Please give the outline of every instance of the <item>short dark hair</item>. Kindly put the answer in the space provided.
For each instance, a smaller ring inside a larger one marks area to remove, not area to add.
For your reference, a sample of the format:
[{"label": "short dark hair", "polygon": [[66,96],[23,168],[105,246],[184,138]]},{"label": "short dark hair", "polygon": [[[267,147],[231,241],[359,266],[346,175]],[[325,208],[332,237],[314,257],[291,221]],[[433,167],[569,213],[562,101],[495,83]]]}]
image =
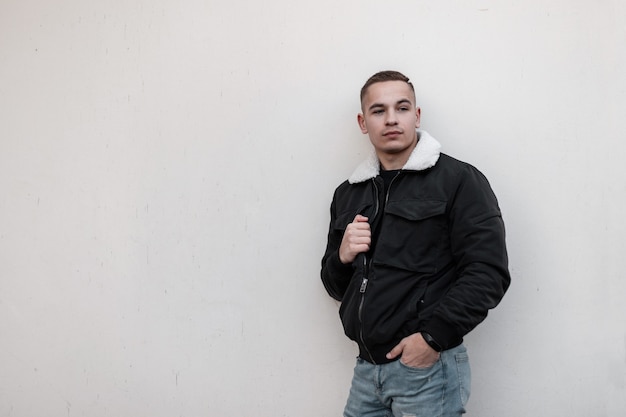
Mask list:
[{"label": "short dark hair", "polygon": [[369,78],[363,86],[360,93],[360,97],[361,103],[367,91],[367,90],[371,85],[379,82],[394,81],[402,81],[408,84],[412,91],[414,95],[415,93],[414,87],[408,77],[397,71],[393,71],[389,70],[387,71],[381,71],[375,74]]}]

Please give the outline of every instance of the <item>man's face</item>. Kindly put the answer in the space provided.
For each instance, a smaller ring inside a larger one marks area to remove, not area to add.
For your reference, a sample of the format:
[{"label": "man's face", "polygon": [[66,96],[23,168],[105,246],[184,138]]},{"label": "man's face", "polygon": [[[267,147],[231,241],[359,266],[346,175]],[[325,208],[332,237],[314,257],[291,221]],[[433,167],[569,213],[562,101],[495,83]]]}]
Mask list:
[{"label": "man's face", "polygon": [[386,156],[396,159],[402,159],[406,162],[417,141],[416,128],[420,127],[420,110],[415,103],[415,96],[409,85],[402,81],[386,81],[372,84],[367,90],[362,102],[362,109],[363,113],[358,115],[358,122],[362,132],[368,135],[382,163],[382,157]]}]

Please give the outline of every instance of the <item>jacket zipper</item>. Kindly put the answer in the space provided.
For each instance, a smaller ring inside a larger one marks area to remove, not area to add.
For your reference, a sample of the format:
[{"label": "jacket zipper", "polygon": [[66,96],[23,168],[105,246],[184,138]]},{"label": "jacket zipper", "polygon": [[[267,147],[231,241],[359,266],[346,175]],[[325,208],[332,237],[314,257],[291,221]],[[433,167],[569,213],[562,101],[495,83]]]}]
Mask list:
[{"label": "jacket zipper", "polygon": [[[369,279],[369,263],[371,263],[371,258],[370,261],[365,253],[363,259],[363,276],[361,285],[359,290],[361,295],[360,300],[358,311],[358,317],[360,325],[359,336],[361,344],[365,350],[370,359],[373,364],[377,364],[376,363],[364,340],[363,331],[363,327],[362,312],[364,303],[365,295]],[[372,220],[375,219],[378,214],[379,209],[378,188],[376,184],[374,179],[372,179],[372,183],[374,187],[376,200],[376,205],[374,213]]]},{"label": "jacket zipper", "polygon": [[358,316],[360,324],[359,335],[361,344],[365,350],[370,359],[373,364],[376,364],[372,355],[364,341],[363,331],[362,312],[368,280],[368,271],[367,264],[368,262],[366,257],[364,255],[364,274],[360,289],[361,296],[358,311]]},{"label": "jacket zipper", "polygon": [[[358,311],[358,317],[360,325],[359,334],[361,344],[369,357],[371,362],[376,365],[376,363],[364,340],[363,331],[362,311],[365,297],[365,294],[369,280],[369,271],[372,260],[370,259],[364,253],[363,260],[363,270],[364,272],[360,289],[361,296]],[[372,184],[374,185],[376,200],[376,207],[374,213],[374,219],[377,217],[380,207],[378,195],[379,191],[374,179],[372,179]],[[395,180],[400,175],[399,171],[391,181],[385,196],[384,205],[386,206],[389,197],[391,186]],[[383,219],[380,220],[382,223]]]},{"label": "jacket zipper", "polygon": [[387,204],[393,182],[400,176],[401,172],[400,170],[392,179],[387,189],[387,192],[385,198],[384,207]]}]

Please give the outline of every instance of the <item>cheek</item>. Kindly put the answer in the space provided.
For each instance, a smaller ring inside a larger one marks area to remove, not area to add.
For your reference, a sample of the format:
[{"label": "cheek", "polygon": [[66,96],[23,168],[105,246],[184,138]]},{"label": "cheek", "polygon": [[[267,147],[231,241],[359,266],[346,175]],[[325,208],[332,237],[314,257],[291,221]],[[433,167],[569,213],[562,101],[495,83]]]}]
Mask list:
[{"label": "cheek", "polygon": [[406,126],[415,127],[415,128],[419,127],[419,119],[414,117],[410,117],[406,122]]}]

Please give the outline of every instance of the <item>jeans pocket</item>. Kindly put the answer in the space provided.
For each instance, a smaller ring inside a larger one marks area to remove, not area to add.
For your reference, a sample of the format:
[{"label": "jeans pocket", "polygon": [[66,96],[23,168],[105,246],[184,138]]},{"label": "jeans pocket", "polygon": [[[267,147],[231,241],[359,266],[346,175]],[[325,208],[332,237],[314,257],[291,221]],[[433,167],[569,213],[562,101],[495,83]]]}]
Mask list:
[{"label": "jeans pocket", "polygon": [[431,365],[427,367],[417,367],[411,366],[407,364],[402,361],[402,357],[398,361],[398,362],[402,367],[412,372],[419,373],[429,374],[430,373],[436,368],[439,363],[440,365],[440,358],[439,358]]}]

